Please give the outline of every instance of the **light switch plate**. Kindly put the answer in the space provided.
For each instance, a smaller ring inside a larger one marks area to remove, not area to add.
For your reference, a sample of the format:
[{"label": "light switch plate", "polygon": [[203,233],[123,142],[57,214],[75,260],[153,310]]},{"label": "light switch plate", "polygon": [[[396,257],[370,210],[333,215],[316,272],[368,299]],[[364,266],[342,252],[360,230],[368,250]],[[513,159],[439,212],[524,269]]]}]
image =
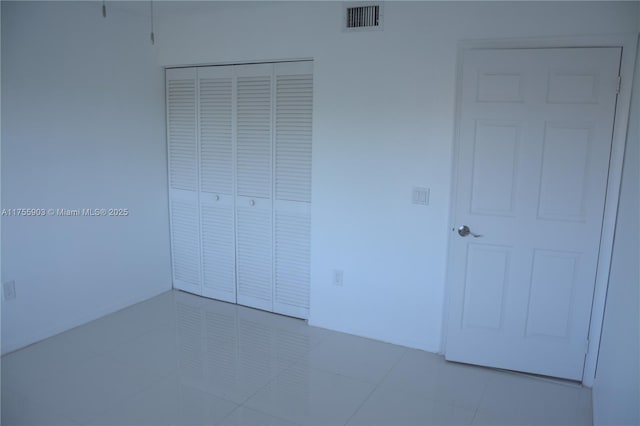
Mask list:
[{"label": "light switch plate", "polygon": [[337,286],[342,286],[343,284],[343,271],[341,270],[334,270],[333,273],[333,284]]},{"label": "light switch plate", "polygon": [[3,299],[6,301],[11,300],[16,298],[15,281],[9,281],[3,283]]},{"label": "light switch plate", "polygon": [[428,205],[429,203],[429,195],[430,191],[429,188],[421,187],[414,187],[413,190],[412,200],[413,204],[422,205]]}]

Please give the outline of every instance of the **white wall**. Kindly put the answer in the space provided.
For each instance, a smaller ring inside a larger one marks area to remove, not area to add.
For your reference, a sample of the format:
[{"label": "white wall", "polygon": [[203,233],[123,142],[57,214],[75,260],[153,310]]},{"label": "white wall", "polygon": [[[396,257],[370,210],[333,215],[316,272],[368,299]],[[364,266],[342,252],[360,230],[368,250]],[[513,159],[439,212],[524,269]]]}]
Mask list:
[{"label": "white wall", "polygon": [[[160,65],[202,64],[313,57],[315,70],[313,187],[311,324],[433,351],[440,349],[444,291],[455,95],[456,44],[462,39],[528,37],[617,33],[635,30],[636,3],[529,2],[385,2],[384,6],[384,31],[352,33],[341,32],[342,2],[254,3],[158,2],[157,32]],[[431,188],[430,206],[422,207],[411,205],[411,190],[415,185]],[[332,269],[344,269],[344,287],[331,285]]]},{"label": "white wall", "polygon": [[630,118],[614,246],[601,344],[598,361],[596,377],[593,389],[594,425],[640,425],[640,248],[639,244],[640,226],[640,65],[636,63]]},{"label": "white wall", "polygon": [[24,2],[17,3],[2,1],[2,208],[129,208],[130,217],[56,217],[34,218],[2,217],[2,281],[15,280],[17,299],[2,302],[2,352],[7,352],[162,292],[171,287],[166,180],[166,150],[164,130],[164,74],[156,59],[156,52],[149,41],[148,5],[108,2],[109,12],[107,19],[101,18],[100,3]]}]

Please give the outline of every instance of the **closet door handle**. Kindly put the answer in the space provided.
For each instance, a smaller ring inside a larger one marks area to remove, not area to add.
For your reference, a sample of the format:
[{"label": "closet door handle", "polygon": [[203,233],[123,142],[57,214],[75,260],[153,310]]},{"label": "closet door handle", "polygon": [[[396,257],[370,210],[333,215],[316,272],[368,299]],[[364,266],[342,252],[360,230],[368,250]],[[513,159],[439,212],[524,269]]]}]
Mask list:
[{"label": "closet door handle", "polygon": [[218,201],[220,200],[220,196],[218,195],[216,195],[215,200]]},{"label": "closet door handle", "polygon": [[255,201],[254,200],[250,200],[250,204],[251,206],[255,206]]}]

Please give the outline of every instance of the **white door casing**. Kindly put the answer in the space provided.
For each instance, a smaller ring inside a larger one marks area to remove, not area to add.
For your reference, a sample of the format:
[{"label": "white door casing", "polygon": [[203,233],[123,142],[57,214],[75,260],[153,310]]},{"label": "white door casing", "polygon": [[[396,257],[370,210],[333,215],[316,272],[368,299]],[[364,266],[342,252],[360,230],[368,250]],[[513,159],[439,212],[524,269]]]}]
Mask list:
[{"label": "white door casing", "polygon": [[[478,49],[464,52],[458,143],[456,203],[450,243],[449,282],[451,286],[446,351],[446,359],[580,380],[583,370],[606,191],[620,57],[619,48],[578,48],[574,49]],[[456,227],[467,224],[480,238],[458,236]]]}]

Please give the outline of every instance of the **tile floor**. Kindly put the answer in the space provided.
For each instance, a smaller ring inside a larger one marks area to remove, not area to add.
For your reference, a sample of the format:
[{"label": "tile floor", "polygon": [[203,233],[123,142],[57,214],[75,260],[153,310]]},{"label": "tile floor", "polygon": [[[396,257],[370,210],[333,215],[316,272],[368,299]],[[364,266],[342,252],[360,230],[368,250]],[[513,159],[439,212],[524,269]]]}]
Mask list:
[{"label": "tile floor", "polygon": [[591,391],[576,385],[447,362],[438,355],[308,326],[302,321],[202,298],[171,290],[159,296],[5,356],[2,360],[2,425],[23,424],[56,425],[309,425],[498,425],[591,425]]}]

